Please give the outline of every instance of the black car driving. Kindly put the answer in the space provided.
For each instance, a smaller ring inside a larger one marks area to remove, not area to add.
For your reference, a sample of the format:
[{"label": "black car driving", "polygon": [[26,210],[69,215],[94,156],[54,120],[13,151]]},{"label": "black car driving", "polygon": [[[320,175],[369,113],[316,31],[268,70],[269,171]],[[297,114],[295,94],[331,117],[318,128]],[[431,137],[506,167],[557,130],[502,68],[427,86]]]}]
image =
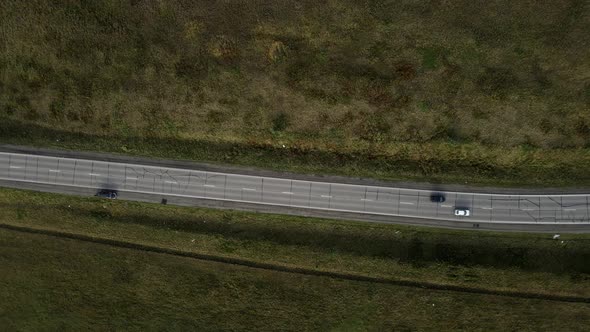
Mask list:
[{"label": "black car driving", "polygon": [[430,196],[430,200],[431,202],[435,202],[440,203],[445,202],[445,196],[441,193],[432,193]]},{"label": "black car driving", "polygon": [[111,199],[115,199],[118,197],[118,193],[116,190],[106,189],[100,189],[95,196],[100,197]]}]

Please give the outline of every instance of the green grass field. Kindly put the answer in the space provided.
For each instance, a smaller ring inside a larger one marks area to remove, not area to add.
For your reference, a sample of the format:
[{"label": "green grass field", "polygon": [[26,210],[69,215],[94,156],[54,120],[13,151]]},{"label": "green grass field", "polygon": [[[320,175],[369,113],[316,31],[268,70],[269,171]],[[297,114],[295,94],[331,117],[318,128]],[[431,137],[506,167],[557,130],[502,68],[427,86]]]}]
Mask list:
[{"label": "green grass field", "polygon": [[331,272],[354,276],[365,276],[395,281],[409,281],[499,291],[510,291],[552,295],[590,297],[590,236],[563,234],[560,241],[551,240],[551,234],[527,234],[457,231],[309,218],[171,206],[123,201],[110,201],[7,189],[0,189],[1,224],[121,241],[159,248],[167,248],[184,252],[248,261],[252,267],[260,263],[273,266]]},{"label": "green grass field", "polygon": [[246,268],[160,254],[151,253],[47,236],[0,230],[0,263],[2,274],[0,285],[0,323],[5,331],[47,330],[125,330],[129,331],[166,330],[232,331],[273,330],[305,331],[312,330],[356,331],[367,330],[394,330],[399,331],[433,330],[500,331],[510,330],[529,331],[585,331],[590,321],[590,304],[519,299],[496,296],[446,292],[308,276]]},{"label": "green grass field", "polygon": [[505,185],[590,185],[590,47],[590,7],[586,1],[572,0],[555,2],[391,1],[386,0],[302,1],[268,0],[206,1],[29,1],[5,0],[0,5],[0,142],[119,152],[250,165],[302,172],[318,172],[383,178]]}]

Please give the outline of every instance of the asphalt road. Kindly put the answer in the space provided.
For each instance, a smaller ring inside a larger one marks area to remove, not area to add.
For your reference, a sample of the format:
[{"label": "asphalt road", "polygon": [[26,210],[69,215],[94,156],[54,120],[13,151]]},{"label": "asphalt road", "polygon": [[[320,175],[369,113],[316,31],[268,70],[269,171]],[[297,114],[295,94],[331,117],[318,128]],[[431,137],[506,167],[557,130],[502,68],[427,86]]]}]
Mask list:
[{"label": "asphalt road", "polygon": [[[367,217],[358,219],[395,222],[403,219],[405,223],[425,224],[452,227],[556,231],[561,230],[590,231],[590,194],[556,194],[552,195],[468,193],[464,192],[444,192],[447,201],[440,203],[431,201],[432,191],[357,184],[349,184],[299,180],[271,177],[235,174],[148,165],[16,153],[0,152],[0,184],[15,187],[36,188],[31,185],[59,188],[59,192],[92,193],[101,188],[118,189],[121,199],[159,200],[166,197],[171,205],[178,201],[183,205],[190,205],[191,200],[197,205],[214,205],[228,207],[233,205],[266,212],[291,210],[311,212],[298,214],[327,216],[342,213]],[[468,217],[456,217],[453,213],[455,207],[470,208],[472,216]]]}]

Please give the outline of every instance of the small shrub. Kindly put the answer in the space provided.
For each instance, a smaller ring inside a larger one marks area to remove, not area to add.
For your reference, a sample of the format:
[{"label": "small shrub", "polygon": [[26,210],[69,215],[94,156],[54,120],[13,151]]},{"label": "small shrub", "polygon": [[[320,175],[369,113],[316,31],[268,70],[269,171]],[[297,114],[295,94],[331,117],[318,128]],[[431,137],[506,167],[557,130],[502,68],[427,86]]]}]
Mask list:
[{"label": "small shrub", "polygon": [[219,124],[222,122],[223,122],[224,117],[224,113],[222,111],[218,110],[210,110],[206,115],[207,122],[210,124]]},{"label": "small shrub", "polygon": [[270,46],[268,50],[267,56],[269,61],[274,62],[280,61],[280,60],[285,58],[287,55],[287,48],[283,42],[279,41],[273,41]]},{"label": "small shrub", "polygon": [[433,70],[437,68],[439,66],[438,62],[439,58],[439,51],[433,48],[428,48],[426,49],[421,50],[422,56],[422,65],[425,69],[429,70]]},{"label": "small shrub", "polygon": [[478,81],[478,85],[481,90],[487,94],[492,95],[504,96],[513,88],[517,85],[517,78],[511,70],[503,68],[486,68],[485,72],[479,77]]},{"label": "small shrub", "polygon": [[423,112],[427,112],[429,111],[431,107],[430,102],[426,101],[422,101],[418,103],[418,109]]},{"label": "small shrub", "polygon": [[365,90],[365,97],[369,104],[382,107],[386,107],[394,103],[394,98],[389,91],[387,86],[387,82],[376,80],[372,80],[367,86]]},{"label": "small shrub", "polygon": [[273,118],[272,121],[272,130],[276,132],[280,132],[286,129],[289,125],[289,120],[290,122],[288,115],[283,111],[279,111],[281,112],[276,113]]},{"label": "small shrub", "polygon": [[238,47],[237,43],[234,39],[224,35],[220,35],[215,37],[210,43],[208,48],[211,55],[223,64],[235,64],[239,58],[240,54],[240,50]]},{"label": "small shrub", "polygon": [[416,71],[415,66],[409,63],[400,63],[395,67],[395,71],[398,76],[399,77],[404,80],[408,80],[413,79],[416,75]]},{"label": "small shrub", "polygon": [[538,61],[535,61],[532,65],[531,70],[534,80],[536,87],[536,91],[538,95],[543,95],[547,89],[551,87],[551,82],[549,78],[548,72],[544,70],[540,66]]},{"label": "small shrub", "polygon": [[59,98],[54,100],[50,103],[49,109],[51,115],[54,119],[59,120],[63,119],[65,115],[65,102],[63,98]]},{"label": "small shrub", "polygon": [[540,121],[539,126],[540,128],[543,133],[546,134],[550,132],[553,128],[553,126],[550,120],[546,118],[544,118]]},{"label": "small shrub", "polygon": [[590,106],[590,83],[587,83],[581,90],[581,95],[583,100]]},{"label": "small shrub", "polygon": [[590,139],[590,120],[579,116],[575,123],[574,128],[576,134],[584,138],[585,139]]},{"label": "small shrub", "polygon": [[376,114],[372,114],[364,117],[365,121],[361,125],[360,138],[367,141],[376,143],[384,141],[389,135],[391,129],[391,125],[389,124],[384,116]]},{"label": "small shrub", "polygon": [[37,110],[31,107],[28,107],[24,115],[24,119],[30,121],[35,121],[40,119],[40,116]]}]

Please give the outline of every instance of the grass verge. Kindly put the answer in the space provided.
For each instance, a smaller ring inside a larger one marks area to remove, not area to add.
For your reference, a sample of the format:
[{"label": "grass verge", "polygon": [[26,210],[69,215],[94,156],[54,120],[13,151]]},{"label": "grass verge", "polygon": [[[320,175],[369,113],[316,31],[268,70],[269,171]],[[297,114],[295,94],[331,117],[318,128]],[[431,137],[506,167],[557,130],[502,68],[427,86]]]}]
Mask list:
[{"label": "grass verge", "polygon": [[499,186],[542,187],[552,186],[561,187],[579,187],[590,186],[590,150],[556,150],[549,154],[535,150],[511,149],[484,147],[476,144],[469,145],[441,144],[399,144],[387,151],[371,151],[355,149],[337,149],[326,146],[318,148],[304,143],[286,146],[269,142],[254,142],[224,141],[213,138],[205,140],[153,137],[126,137],[114,135],[98,135],[73,132],[6,119],[0,121],[0,143],[78,150],[118,153],[138,156],[201,161],[216,163],[258,167],[281,171],[309,174],[331,174],[347,176],[373,178],[396,181],[404,180]]},{"label": "grass verge", "polygon": [[112,247],[79,241],[4,230],[0,230],[0,264],[4,273],[0,285],[0,322],[6,330],[72,329],[95,330],[244,330],[469,330],[554,330],[583,331],[590,321],[589,304],[557,302],[428,290],[252,269],[173,256]]},{"label": "grass verge", "polygon": [[0,206],[3,212],[0,221],[4,224],[128,242],[198,254],[278,266],[379,278],[402,282],[420,282],[470,288],[484,288],[491,291],[524,292],[550,295],[590,297],[590,271],[587,263],[590,258],[590,237],[586,235],[563,235],[559,241],[552,240],[549,235],[472,232],[431,229],[307,218],[168,206],[124,201],[109,201],[6,189],[0,191]]}]

